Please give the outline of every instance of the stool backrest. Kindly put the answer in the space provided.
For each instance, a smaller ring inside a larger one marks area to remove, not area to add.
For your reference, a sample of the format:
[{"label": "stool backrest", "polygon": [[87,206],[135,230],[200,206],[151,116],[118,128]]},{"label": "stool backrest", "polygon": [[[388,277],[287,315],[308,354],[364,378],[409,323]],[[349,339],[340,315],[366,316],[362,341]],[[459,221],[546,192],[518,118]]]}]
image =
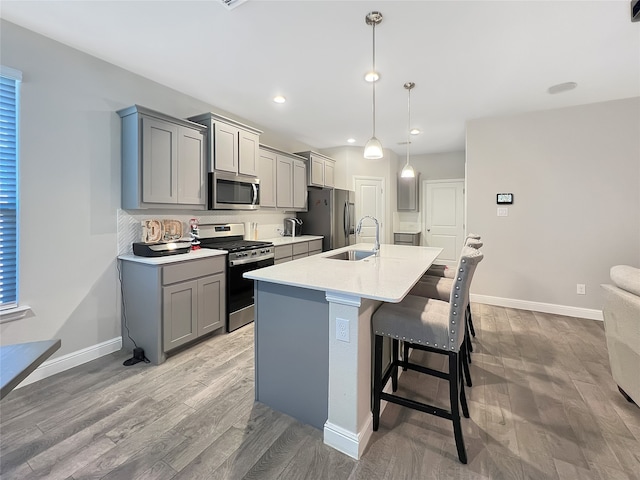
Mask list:
[{"label": "stool backrest", "polygon": [[465,328],[465,318],[467,305],[469,301],[469,289],[474,272],[478,263],[483,259],[483,255],[480,250],[468,246],[463,248],[456,270],[449,303],[449,329],[448,350],[458,351],[464,338]]},{"label": "stool backrest", "polygon": [[483,246],[483,242],[479,240],[477,240],[473,238],[468,237],[465,241],[465,246],[467,246],[478,249],[482,247]]}]

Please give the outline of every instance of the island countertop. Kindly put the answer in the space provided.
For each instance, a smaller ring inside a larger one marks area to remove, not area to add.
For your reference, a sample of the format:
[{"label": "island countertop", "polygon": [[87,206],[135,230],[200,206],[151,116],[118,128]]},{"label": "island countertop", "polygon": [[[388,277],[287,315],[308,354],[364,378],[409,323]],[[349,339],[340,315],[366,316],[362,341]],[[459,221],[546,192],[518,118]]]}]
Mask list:
[{"label": "island countertop", "polygon": [[244,273],[245,278],[278,284],[349,295],[383,301],[396,303],[402,300],[441,252],[442,248],[383,244],[377,257],[373,256],[357,261],[338,260],[325,258],[347,250],[372,250],[372,244],[361,243],[293,261]]}]

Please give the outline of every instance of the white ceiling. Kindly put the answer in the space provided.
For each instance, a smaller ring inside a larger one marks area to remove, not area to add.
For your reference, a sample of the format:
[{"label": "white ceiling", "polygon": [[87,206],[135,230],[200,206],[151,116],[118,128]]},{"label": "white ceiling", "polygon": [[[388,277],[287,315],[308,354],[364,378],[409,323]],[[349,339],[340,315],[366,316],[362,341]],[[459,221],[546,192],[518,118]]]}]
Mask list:
[{"label": "white ceiling", "polygon": [[[464,150],[465,121],[475,118],[562,107],[640,95],[640,23],[631,23],[629,0],[588,1],[277,1],[251,0],[229,11],[220,0],[183,1],[25,1],[1,0],[1,16],[5,19],[185,93],[272,130],[320,149],[344,145],[351,136],[362,146],[371,135],[371,85],[362,80],[372,61],[372,28],[364,23],[367,12],[378,9],[385,18],[376,29],[377,69],[382,75],[377,87],[377,135],[384,147],[404,156],[407,124],[407,94],[402,85],[409,80],[417,83],[412,93],[412,125],[424,133],[412,139],[411,154]],[[578,89],[553,96],[545,92],[549,86],[569,81],[578,82]],[[279,106],[270,100],[277,94],[285,95],[287,103]]]}]

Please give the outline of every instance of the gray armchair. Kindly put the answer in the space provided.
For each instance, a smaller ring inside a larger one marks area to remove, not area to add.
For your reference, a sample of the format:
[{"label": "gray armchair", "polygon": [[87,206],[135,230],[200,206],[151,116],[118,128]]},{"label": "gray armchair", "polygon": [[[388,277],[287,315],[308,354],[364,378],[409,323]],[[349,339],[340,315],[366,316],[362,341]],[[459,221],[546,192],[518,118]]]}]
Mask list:
[{"label": "gray armchair", "polygon": [[619,265],[611,268],[610,275],[613,285],[603,283],[604,295],[604,302],[603,311],[606,339],[612,375],[617,384],[620,391],[628,401],[640,406],[640,269],[624,265]]}]

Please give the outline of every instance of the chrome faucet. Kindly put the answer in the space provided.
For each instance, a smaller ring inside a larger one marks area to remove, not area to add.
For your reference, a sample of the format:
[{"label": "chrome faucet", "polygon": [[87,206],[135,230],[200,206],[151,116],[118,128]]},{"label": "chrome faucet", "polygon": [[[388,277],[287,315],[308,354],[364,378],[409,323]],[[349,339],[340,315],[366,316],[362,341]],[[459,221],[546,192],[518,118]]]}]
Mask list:
[{"label": "chrome faucet", "polygon": [[370,218],[375,222],[376,230],[376,238],[373,251],[376,256],[380,255],[379,254],[380,246],[379,233],[380,229],[379,222],[374,216],[364,215],[360,220],[357,226],[356,230],[356,234],[360,234],[362,226],[362,223],[365,218]]}]

